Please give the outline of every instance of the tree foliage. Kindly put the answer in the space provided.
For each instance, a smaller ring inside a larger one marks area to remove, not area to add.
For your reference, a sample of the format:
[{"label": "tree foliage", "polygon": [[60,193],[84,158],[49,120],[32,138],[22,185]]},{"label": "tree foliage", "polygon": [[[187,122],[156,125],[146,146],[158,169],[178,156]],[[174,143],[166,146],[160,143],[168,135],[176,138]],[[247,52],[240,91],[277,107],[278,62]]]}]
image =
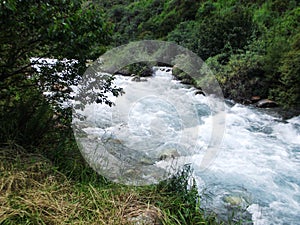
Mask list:
[{"label": "tree foliage", "polygon": [[[225,96],[240,102],[247,102],[251,96],[258,95],[278,101],[282,106],[299,108],[299,43],[300,11],[299,2],[295,0],[288,1],[256,0],[251,2],[242,0],[209,0],[205,1],[185,0],[169,0],[165,1],[153,0],[115,0],[111,1],[97,0],[92,1],[80,0],[65,0],[29,1],[7,0],[0,3],[1,30],[0,37],[0,99],[1,125],[14,132],[2,132],[1,141],[6,141],[16,135],[19,129],[24,133],[29,133],[31,117],[42,121],[46,124],[54,122],[50,119],[59,103],[70,97],[69,85],[76,85],[86,68],[86,60],[96,58],[108,48],[136,40],[157,39],[173,41],[195,52],[211,66],[222,88]],[[117,95],[120,91],[111,86],[112,80],[102,83],[104,91]],[[99,102],[106,102],[105,93],[94,98]],[[53,63],[41,62],[41,58],[58,59]],[[42,93],[46,91],[55,93],[45,99]],[[70,115],[70,111],[62,109],[59,115]],[[24,113],[12,113],[16,110],[24,110]],[[39,72],[35,69],[34,65],[39,65]],[[7,117],[15,123],[7,123]],[[10,138],[3,133],[11,133]],[[72,61],[63,61],[64,57]],[[200,80],[193,83],[200,84]]]},{"label": "tree foliage", "polygon": [[[70,119],[70,110],[58,107],[58,103],[70,98],[70,91],[67,87],[77,84],[86,68],[86,59],[94,59],[104,52],[105,48],[110,42],[111,32],[111,24],[105,21],[103,11],[95,5],[81,0],[59,0],[39,1],[31,0],[25,1],[9,0],[0,2],[0,15],[1,19],[0,48],[1,53],[0,68],[0,109],[1,119],[0,124],[2,128],[10,126],[9,130],[13,130],[15,132],[2,132],[1,143],[19,139],[26,140],[26,144],[33,143],[32,139],[40,140],[40,136],[45,133],[51,119],[54,111],[62,118],[61,124]],[[51,97],[46,98],[41,94],[46,91],[52,91]],[[36,125],[37,121],[46,125],[42,128]],[[114,90],[109,85],[107,84],[108,90]],[[45,57],[49,59],[42,62]],[[65,57],[71,61],[63,60]]]},{"label": "tree foliage", "polygon": [[293,106],[300,108],[300,50],[300,37],[299,33],[295,36],[291,46],[291,50],[283,54],[282,59],[278,68],[280,75],[279,81],[277,86],[270,90],[271,95],[283,105],[287,108]]},{"label": "tree foliage", "polygon": [[[131,41],[145,39],[159,39],[172,41],[189,49],[196,53],[204,60],[212,64],[222,72],[216,74],[226,96],[240,102],[247,102],[251,96],[259,95],[263,98],[271,98],[279,101],[282,106],[294,107],[298,105],[295,91],[287,91],[288,85],[282,85],[290,79],[295,80],[291,76],[292,66],[297,57],[296,53],[292,51],[293,40],[299,31],[300,24],[299,15],[299,2],[294,0],[288,1],[257,0],[253,1],[235,0],[226,1],[222,0],[214,0],[200,1],[188,0],[184,1],[178,0],[159,1],[155,0],[128,1],[120,0],[105,8],[111,19],[116,25],[113,37],[117,45]],[[104,1],[98,0],[102,5],[109,4]],[[279,100],[290,96],[288,101]],[[294,58],[287,61],[287,57]]]}]

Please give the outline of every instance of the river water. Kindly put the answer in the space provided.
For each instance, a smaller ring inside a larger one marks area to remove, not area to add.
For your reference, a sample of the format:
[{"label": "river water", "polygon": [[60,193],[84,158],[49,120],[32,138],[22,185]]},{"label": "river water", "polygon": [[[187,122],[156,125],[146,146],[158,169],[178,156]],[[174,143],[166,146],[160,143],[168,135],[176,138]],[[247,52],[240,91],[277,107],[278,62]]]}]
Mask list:
[{"label": "river water", "polygon": [[[99,168],[104,164],[94,165],[97,170],[107,175],[109,169],[109,175],[119,173],[114,171],[114,167],[118,167],[120,162],[124,162],[124,167],[128,164],[134,164],[143,169],[145,179],[155,181],[155,173],[160,173],[165,161],[169,162],[176,158],[183,158],[194,166],[194,175],[200,192],[203,196],[201,204],[203,208],[216,213],[224,220],[234,212],[233,218],[252,219],[253,224],[300,224],[300,116],[284,121],[277,115],[269,111],[241,105],[226,101],[226,125],[221,146],[210,166],[204,170],[197,169],[200,160],[204,153],[212,134],[213,109],[209,103],[210,97],[195,94],[195,89],[172,79],[171,72],[166,68],[154,68],[154,75],[145,82],[133,82],[131,77],[116,76],[115,84],[124,88],[125,94],[119,98],[110,97],[116,104],[115,108],[102,105],[89,105],[85,110],[87,120],[81,129],[89,136],[89,140],[78,138],[82,145],[94,150],[93,156],[86,152],[83,153],[91,164],[95,163],[91,157],[102,158],[112,163],[106,171]],[[90,144],[91,140],[101,140],[101,147]],[[155,170],[148,166],[153,164],[160,165]],[[98,152],[105,151],[107,155],[102,155]],[[129,180],[132,172],[126,174]]]}]

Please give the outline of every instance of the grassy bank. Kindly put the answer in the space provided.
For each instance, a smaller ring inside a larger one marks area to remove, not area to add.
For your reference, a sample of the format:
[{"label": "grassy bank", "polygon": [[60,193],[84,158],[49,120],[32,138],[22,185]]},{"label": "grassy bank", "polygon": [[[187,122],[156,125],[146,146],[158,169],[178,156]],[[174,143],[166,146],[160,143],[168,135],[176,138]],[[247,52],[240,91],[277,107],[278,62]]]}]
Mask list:
[{"label": "grassy bank", "polygon": [[[0,224],[217,224],[215,217],[204,218],[203,213],[199,207],[199,196],[195,187],[188,188],[187,181],[190,177],[190,169],[186,168],[171,179],[156,185],[141,187],[126,186],[109,182],[94,172],[84,163],[78,150],[70,148],[70,141],[68,151],[64,151],[64,155],[57,157],[55,161],[41,152],[31,153],[26,152],[21,146],[13,145],[0,149]],[[140,223],[136,221],[143,221],[146,223]]]}]

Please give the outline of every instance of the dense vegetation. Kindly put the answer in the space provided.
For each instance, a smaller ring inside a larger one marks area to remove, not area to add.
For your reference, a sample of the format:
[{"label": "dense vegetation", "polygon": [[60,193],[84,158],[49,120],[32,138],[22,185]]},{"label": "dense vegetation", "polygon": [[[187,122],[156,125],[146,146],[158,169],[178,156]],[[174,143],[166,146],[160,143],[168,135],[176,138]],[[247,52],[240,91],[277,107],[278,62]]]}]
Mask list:
[{"label": "dense vegetation", "polygon": [[248,102],[252,96],[259,96],[277,101],[282,106],[287,109],[299,109],[300,97],[299,55],[300,11],[299,2],[295,0],[281,1],[268,0],[264,1],[259,0],[253,1],[231,0],[232,1],[218,0],[197,1],[193,0],[170,0],[166,1],[150,0],[133,1],[129,0],[119,1],[108,1],[94,0],[105,8],[110,20],[114,25],[113,41],[114,45],[123,44],[133,40],[158,39],[175,42],[198,54],[208,64],[215,74],[223,90],[225,97],[244,103]]},{"label": "dense vegetation", "polygon": [[[0,63],[0,196],[0,224],[129,224],[139,220],[138,216],[143,216],[152,222],[160,222],[164,224],[194,224],[198,223],[215,224],[215,218],[205,218],[198,205],[199,197],[195,186],[188,187],[186,182],[190,176],[188,170],[159,185],[146,187],[130,187],[111,183],[91,169],[83,159],[76,145],[71,127],[71,112],[69,108],[62,108],[61,103],[71,98],[69,85],[76,85],[85,69],[87,59],[94,59],[103,53],[112,40],[112,25],[105,16],[102,9],[98,6],[85,1],[76,0],[30,1],[7,0],[0,3],[1,30],[0,37],[1,58]],[[111,86],[111,81],[102,84],[105,91],[97,93],[100,100],[104,100],[106,92],[113,92],[117,96],[120,90]],[[44,58],[58,59],[58,61],[40,61]],[[46,97],[42,94],[50,90],[52,94]],[[176,190],[172,187],[176,184]],[[73,61],[64,60],[66,58]]]},{"label": "dense vegetation", "polygon": [[[92,1],[78,0],[21,1],[15,0],[0,1],[0,145],[0,180],[0,224],[36,224],[65,222],[70,223],[103,223],[110,219],[109,224],[127,223],[122,216],[134,213],[126,210],[133,207],[125,201],[132,200],[137,204],[137,213],[147,208],[156,213],[164,224],[215,224],[214,218],[204,219],[198,205],[199,197],[194,188],[187,190],[187,174],[183,173],[165,183],[155,186],[140,188],[126,187],[110,183],[90,169],[85,163],[78,150],[72,134],[70,109],[60,107],[60,103],[70,98],[69,85],[76,85],[86,68],[87,59],[93,60],[108,49],[134,40],[157,39],[172,41],[190,49],[204,59],[214,72],[226,96],[242,103],[256,95],[278,101],[285,109],[299,109],[300,96],[300,9],[298,1],[274,1],[210,0],[206,1],[186,0],[139,0],[115,0],[111,1],[97,0]],[[64,63],[57,61],[38,70],[33,66],[41,63],[40,58],[73,59]],[[105,99],[106,92],[112,92],[117,96],[120,92],[108,82],[104,84],[105,93],[98,93],[99,99]],[[52,91],[52,95],[45,98],[44,91]],[[80,213],[73,210],[78,209]]]}]

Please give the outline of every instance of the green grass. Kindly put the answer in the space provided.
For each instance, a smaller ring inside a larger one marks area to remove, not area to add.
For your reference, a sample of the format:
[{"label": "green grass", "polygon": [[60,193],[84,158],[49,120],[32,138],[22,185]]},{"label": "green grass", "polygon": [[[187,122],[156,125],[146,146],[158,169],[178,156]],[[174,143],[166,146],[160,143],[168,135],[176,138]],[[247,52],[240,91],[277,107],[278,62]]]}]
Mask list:
[{"label": "green grass", "polygon": [[[146,218],[147,224],[217,224],[214,216],[205,219],[199,205],[199,197],[195,186],[188,188],[188,181],[191,175],[189,166],[172,178],[157,185],[138,187],[112,183],[92,170],[85,162],[77,148],[71,133],[67,133],[56,141],[46,140],[45,144],[28,152],[20,146],[12,144],[8,147],[0,148],[0,224],[129,224],[137,224],[138,218]],[[53,140],[57,138],[52,135]]]}]

